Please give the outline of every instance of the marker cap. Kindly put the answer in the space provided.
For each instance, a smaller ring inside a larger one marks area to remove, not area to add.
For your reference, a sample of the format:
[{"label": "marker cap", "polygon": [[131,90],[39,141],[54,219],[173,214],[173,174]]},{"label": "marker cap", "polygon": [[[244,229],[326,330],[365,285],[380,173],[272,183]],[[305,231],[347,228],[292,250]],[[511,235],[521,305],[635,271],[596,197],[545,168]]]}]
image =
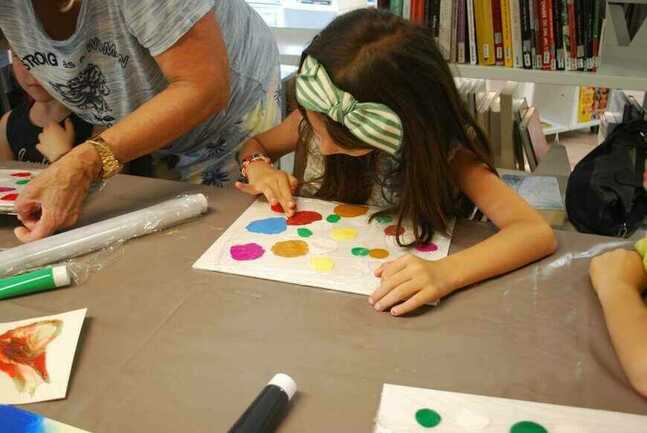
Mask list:
[{"label": "marker cap", "polygon": [[54,283],[56,287],[63,287],[67,286],[71,284],[71,280],[70,275],[68,269],[66,265],[56,266],[52,267],[52,276]]},{"label": "marker cap", "polygon": [[295,381],[289,376],[283,373],[279,373],[274,376],[268,384],[269,385],[274,385],[282,389],[287,395],[289,400],[291,400],[297,390],[297,385]]}]

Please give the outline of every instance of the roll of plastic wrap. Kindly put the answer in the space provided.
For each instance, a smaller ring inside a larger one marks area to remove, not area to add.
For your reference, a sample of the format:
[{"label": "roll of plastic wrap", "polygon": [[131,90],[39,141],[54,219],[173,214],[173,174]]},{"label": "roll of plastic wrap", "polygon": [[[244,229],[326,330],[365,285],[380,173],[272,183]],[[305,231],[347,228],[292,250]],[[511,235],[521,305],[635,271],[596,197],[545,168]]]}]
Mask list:
[{"label": "roll of plastic wrap", "polygon": [[166,201],[156,205],[62,233],[0,252],[0,276],[10,275],[30,269],[57,262],[105,248],[115,243],[124,241],[170,227],[186,220],[200,215],[206,212],[208,205],[206,197],[202,194],[194,194]]}]

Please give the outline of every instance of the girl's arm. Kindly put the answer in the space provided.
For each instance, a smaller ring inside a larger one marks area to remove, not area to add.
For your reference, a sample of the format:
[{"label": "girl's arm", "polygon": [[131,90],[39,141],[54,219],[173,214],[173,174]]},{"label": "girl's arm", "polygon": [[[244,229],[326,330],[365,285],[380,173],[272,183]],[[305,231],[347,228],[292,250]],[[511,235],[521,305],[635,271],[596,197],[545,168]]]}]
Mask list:
[{"label": "girl's arm", "polygon": [[[295,177],[285,172],[274,169],[272,165],[262,161],[254,161],[247,167],[248,184],[236,182],[236,187],[243,192],[254,195],[263,194],[271,205],[280,204],[288,216],[292,216],[296,208],[296,204],[292,197],[292,193],[296,189],[298,182]],[[261,153],[267,155],[274,161],[286,154],[296,149],[299,138],[299,125],[302,117],[298,111],[294,111],[279,125],[248,140],[243,146],[240,152],[240,160],[257,153]]]},{"label": "girl's arm", "polygon": [[10,112],[4,114],[0,120],[0,160],[5,161],[12,160],[16,159],[10,146],[7,137],[7,125]]},{"label": "girl's arm", "polygon": [[[228,59],[223,37],[214,14],[210,11],[171,47],[155,58],[169,85],[161,92],[103,133],[102,137],[109,143],[116,158],[124,163],[163,147],[226,106],[230,95]],[[77,221],[90,184],[100,174],[101,160],[94,147],[87,142],[76,147],[38,176],[21,195],[16,204],[18,216],[24,226],[16,229],[16,236],[23,242],[44,238],[60,228],[69,227]]]},{"label": "girl's arm", "polygon": [[602,306],[611,339],[620,361],[632,386],[642,395],[647,397],[647,307],[641,297],[641,292],[647,288],[647,275],[640,257],[636,252],[619,249],[594,258],[591,263],[590,274],[592,284],[597,293]]},{"label": "girl's arm", "polygon": [[438,261],[430,262],[408,254],[377,269],[376,275],[382,279],[381,285],[368,300],[379,311],[385,311],[400,302],[406,301],[390,310],[393,315],[405,314],[425,304],[433,302],[465,286],[506,273],[553,253],[556,248],[556,240],[553,231],[540,215],[483,164],[470,151],[460,150],[450,164],[460,188],[472,201],[500,230],[497,234],[471,247]]}]

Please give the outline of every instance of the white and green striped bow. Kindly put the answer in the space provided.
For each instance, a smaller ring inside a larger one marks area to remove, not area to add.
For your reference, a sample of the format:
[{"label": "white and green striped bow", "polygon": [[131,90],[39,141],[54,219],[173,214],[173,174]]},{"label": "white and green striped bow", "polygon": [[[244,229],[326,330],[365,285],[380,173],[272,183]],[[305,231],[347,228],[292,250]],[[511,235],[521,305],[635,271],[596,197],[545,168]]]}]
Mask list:
[{"label": "white and green striped bow", "polygon": [[336,87],[323,66],[311,56],[307,56],[296,79],[296,95],[298,103],[306,110],[324,113],[332,119],[346,126],[353,135],[369,145],[393,155],[397,153],[402,143],[403,129],[401,120],[397,114],[384,104],[374,103],[360,103],[350,94]]}]

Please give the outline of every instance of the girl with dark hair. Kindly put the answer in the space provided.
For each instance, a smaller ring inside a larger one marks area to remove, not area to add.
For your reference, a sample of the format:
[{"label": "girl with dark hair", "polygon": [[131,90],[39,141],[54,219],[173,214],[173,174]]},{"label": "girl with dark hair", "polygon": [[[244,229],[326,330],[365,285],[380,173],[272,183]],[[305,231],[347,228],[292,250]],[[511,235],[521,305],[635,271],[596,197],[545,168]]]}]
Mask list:
[{"label": "girl with dark hair", "polygon": [[[273,204],[281,204],[289,217],[296,209],[293,193],[331,200],[380,206],[386,212],[397,216],[398,227],[410,220],[414,226],[415,244],[429,242],[436,231],[447,232],[451,219],[466,215],[475,204],[500,230],[495,236],[440,261],[431,262],[409,255],[383,265],[376,272],[382,283],[369,299],[377,311],[390,310],[393,315],[401,315],[471,284],[508,272],[552,253],[556,247],[554,234],[543,218],[499,179],[494,169],[487,139],[461,100],[449,68],[436,46],[429,30],[382,11],[364,8],[339,17],[320,33],[304,52],[296,82],[296,95],[299,108],[280,125],[247,141],[240,154],[246,183],[237,183],[238,189],[251,194],[263,194]],[[297,161],[296,177],[273,168],[270,162],[293,150],[304,156],[302,165]]]}]

